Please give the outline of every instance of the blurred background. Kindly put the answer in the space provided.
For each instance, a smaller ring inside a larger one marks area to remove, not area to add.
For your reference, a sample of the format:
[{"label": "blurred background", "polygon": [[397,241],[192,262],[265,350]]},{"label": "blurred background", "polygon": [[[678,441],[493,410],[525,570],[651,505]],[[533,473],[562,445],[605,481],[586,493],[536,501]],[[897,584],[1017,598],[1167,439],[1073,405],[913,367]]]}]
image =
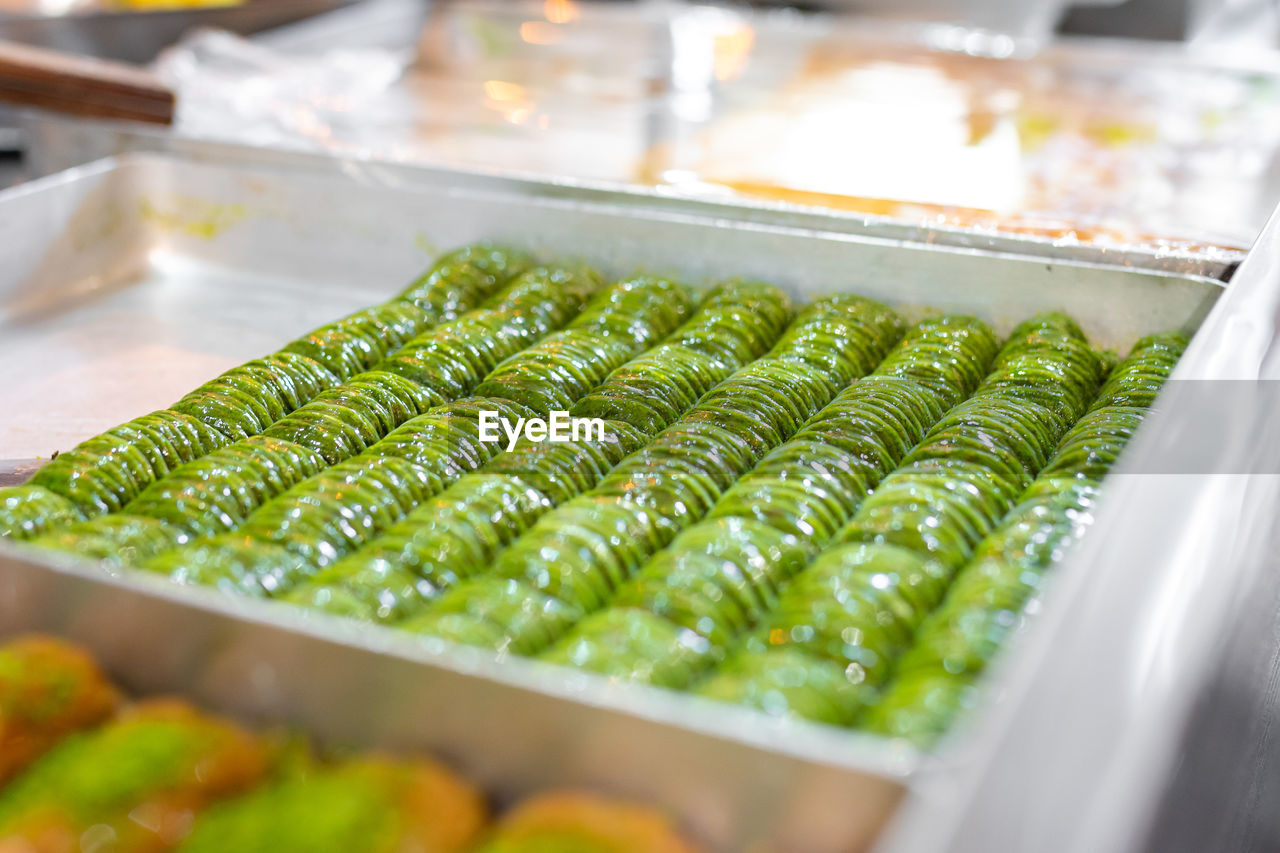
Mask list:
[{"label": "blurred background", "polygon": [[178,98],[174,126],[152,130],[6,114],[2,135],[11,181],[92,159],[130,145],[168,145],[178,140],[291,150],[650,189],[657,192],[768,205],[812,207],[926,227],[1024,235],[1052,241],[1160,248],[1206,254],[1249,246],[1280,194],[1280,67],[1276,3],[1257,0],[834,0],[799,4],[562,1],[446,2],[411,0],[4,0],[3,38],[74,52],[149,64]]}]

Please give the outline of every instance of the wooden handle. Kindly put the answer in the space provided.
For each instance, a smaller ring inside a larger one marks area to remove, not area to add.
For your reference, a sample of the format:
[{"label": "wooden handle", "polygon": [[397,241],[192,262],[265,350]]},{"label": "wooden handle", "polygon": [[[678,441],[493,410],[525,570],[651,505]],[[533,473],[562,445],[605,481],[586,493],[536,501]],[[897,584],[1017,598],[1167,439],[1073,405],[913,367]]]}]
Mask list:
[{"label": "wooden handle", "polygon": [[75,55],[0,40],[0,101],[80,116],[120,119],[160,124],[172,124],[175,105],[175,96],[155,75],[137,66]]}]

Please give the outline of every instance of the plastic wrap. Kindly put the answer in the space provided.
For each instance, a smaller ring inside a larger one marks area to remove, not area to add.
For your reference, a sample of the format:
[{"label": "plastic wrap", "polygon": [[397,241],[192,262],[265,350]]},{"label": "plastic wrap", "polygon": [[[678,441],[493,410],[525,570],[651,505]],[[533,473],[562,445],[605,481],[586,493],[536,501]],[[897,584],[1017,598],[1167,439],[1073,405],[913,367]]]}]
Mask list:
[{"label": "plastic wrap", "polygon": [[368,159],[655,187],[684,196],[823,208],[914,225],[1036,235],[1049,242],[1211,253],[1216,246],[1245,247],[1254,238],[1277,196],[1277,64],[1270,54],[1254,55],[1251,66],[1235,67],[1216,55],[1121,43],[1062,42],[1031,58],[990,58],[990,44],[943,31],[814,15],[668,4],[611,5],[558,0],[543,3],[438,5],[425,20],[416,4],[379,0],[366,11],[346,10],[255,43],[212,31],[197,32],[161,57],[157,70],[179,92],[178,138],[310,151]]}]

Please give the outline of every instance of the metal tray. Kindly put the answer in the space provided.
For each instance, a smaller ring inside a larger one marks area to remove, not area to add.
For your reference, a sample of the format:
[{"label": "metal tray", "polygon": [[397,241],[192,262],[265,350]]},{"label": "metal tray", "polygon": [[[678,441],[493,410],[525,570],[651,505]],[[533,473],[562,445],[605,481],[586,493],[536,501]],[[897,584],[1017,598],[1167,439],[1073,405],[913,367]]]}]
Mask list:
[{"label": "metal tray", "polygon": [[[0,459],[25,460],[67,446],[132,415],[166,405],[193,385],[334,315],[396,292],[437,250],[479,239],[510,241],[550,255],[582,255],[615,275],[643,269],[701,282],[733,274],[772,280],[805,297],[850,290],[884,299],[912,313],[931,308],[977,313],[1003,329],[1039,309],[1069,310],[1099,345],[1125,347],[1143,333],[1198,325],[1224,289],[1210,278],[906,242],[721,218],[600,199],[539,196],[538,185],[386,186],[349,177],[135,154],[101,162],[0,193],[0,373]],[[494,661],[484,653],[259,602],[236,600],[71,559],[55,559],[0,542],[0,633],[51,630],[87,644],[126,685],[141,692],[174,691],[256,722],[300,724],[330,742],[432,749],[502,796],[553,785],[590,785],[662,804],[715,850],[849,851],[870,846],[904,792],[929,776],[933,761],[897,743],[818,725],[789,722],[667,691],[623,685],[525,660]]]}]

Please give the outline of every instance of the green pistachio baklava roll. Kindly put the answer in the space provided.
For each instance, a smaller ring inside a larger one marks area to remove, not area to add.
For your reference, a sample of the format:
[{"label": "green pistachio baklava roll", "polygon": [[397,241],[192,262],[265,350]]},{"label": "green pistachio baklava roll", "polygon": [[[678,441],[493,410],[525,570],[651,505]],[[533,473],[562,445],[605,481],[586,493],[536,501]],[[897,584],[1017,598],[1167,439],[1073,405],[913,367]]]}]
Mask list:
[{"label": "green pistachio baklava roll", "polygon": [[[263,431],[325,390],[375,364],[428,327],[478,305],[530,264],[523,254],[491,245],[462,249],[443,259],[401,298],[359,312],[303,336],[280,351],[229,370],[195,390],[170,407],[113,428],[62,453],[38,471],[27,490],[0,493],[0,535],[27,538],[72,520],[120,510],[145,488],[174,469],[219,448]],[[53,493],[71,504],[71,511],[48,496]],[[565,322],[576,309],[565,307]]]},{"label": "green pistachio baklava roll", "polygon": [[[890,675],[895,662],[910,645],[915,631],[946,593],[949,583],[1045,464],[1074,420],[1084,413],[1101,380],[1102,365],[1069,317],[1042,314],[1018,326],[996,356],[993,368],[971,397],[950,410],[876,487],[835,537],[835,543],[787,585],[776,605],[739,644],[728,660],[696,688],[702,694],[749,703],[774,714],[791,714],[848,725]],[[796,696],[776,688],[779,672],[813,680]],[[817,692],[829,705],[814,705],[812,687],[825,683]],[[843,674],[838,687],[826,675]]]},{"label": "green pistachio baklava roll", "polygon": [[140,417],[114,428],[59,455],[36,472],[29,483],[66,498],[85,516],[117,511],[149,485],[178,466],[228,444],[229,437],[199,420],[173,411],[164,410]]},{"label": "green pistachio baklava roll", "polygon": [[[971,317],[929,321],[912,328],[874,373],[854,382],[804,424],[792,439],[769,452],[747,475],[733,483],[713,506],[709,518],[685,531],[620,590],[611,607],[586,619],[542,657],[622,679],[647,681],[670,687],[685,687],[724,658],[738,636],[752,628],[776,603],[779,590],[846,521],[870,491],[943,414],[944,401],[930,386],[910,377],[932,368],[962,381],[958,394],[972,393],[995,350],[995,339],[988,330],[985,343]],[[652,660],[655,644],[661,642],[673,657],[666,664]]]},{"label": "green pistachio baklava roll", "polygon": [[939,735],[976,699],[976,680],[1022,622],[1028,607],[1036,598],[1044,575],[1089,527],[1100,491],[1099,485],[1145,417],[1150,402],[1175,365],[1186,339],[1177,334],[1145,337],[1112,372],[1091,409],[1062,437],[1052,458],[997,527],[976,549],[972,558],[957,574],[942,603],[922,624],[896,667],[892,680],[859,719],[859,725],[882,734],[908,738],[926,745]]},{"label": "green pistachio baklava roll", "polygon": [[[403,625],[406,629],[533,655],[563,635],[583,615],[602,608],[650,557],[667,546],[679,531],[706,515],[722,493],[774,446],[786,439],[839,392],[840,380],[804,358],[793,357],[807,345],[804,329],[813,328],[846,341],[873,342],[880,348],[857,357],[866,371],[871,371],[902,334],[901,321],[877,302],[847,297],[836,297],[807,306],[784,335],[791,343],[775,345],[767,357],[743,367],[704,396],[691,411],[618,466],[588,493],[546,514],[497,558],[488,576],[459,583],[423,613]],[[512,609],[523,595],[540,606]]]},{"label": "green pistachio baklava roll", "polygon": [[427,501],[367,545],[322,572],[288,596],[293,601],[371,621],[398,621],[421,609],[458,581],[487,570],[495,556],[549,508],[588,488],[643,441],[643,435],[624,424],[611,423],[600,440],[563,443],[526,443],[498,456],[479,471],[464,477],[434,498]]},{"label": "green pistachio baklava roll", "polygon": [[0,488],[0,538],[22,540],[38,536],[54,528],[84,518],[84,513],[72,500],[38,485],[27,484]]},{"label": "green pistachio baklava roll", "polygon": [[[398,622],[417,612],[458,581],[488,570],[497,554],[549,510],[594,487],[619,461],[642,446],[648,437],[633,427],[634,421],[605,420],[605,431],[598,441],[542,443],[521,439],[516,448],[489,461],[480,473],[466,477],[364,547],[290,593],[290,600],[364,619]],[[584,411],[575,405],[575,416],[610,414],[622,401],[640,402],[638,391],[649,405],[661,405],[663,413],[681,414],[730,370],[717,357],[666,342],[618,367],[580,403],[609,396],[609,407]],[[756,355],[781,331],[780,325],[789,315],[789,303],[780,290],[757,284],[730,283],[712,288],[689,318],[667,340],[693,340],[713,331],[746,338],[743,345]],[[739,330],[720,329],[721,310],[735,307],[750,311]],[[652,408],[646,408],[637,420],[645,424]],[[662,284],[653,291],[662,298],[669,289]],[[620,294],[630,298],[638,288],[627,288]]]}]

